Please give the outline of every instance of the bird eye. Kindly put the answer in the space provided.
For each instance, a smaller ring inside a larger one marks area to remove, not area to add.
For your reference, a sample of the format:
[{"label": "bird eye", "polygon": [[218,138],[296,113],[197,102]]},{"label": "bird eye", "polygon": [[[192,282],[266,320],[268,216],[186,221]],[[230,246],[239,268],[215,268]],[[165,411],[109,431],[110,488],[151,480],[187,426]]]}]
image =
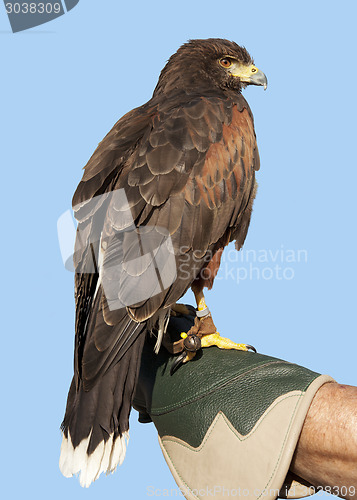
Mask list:
[{"label": "bird eye", "polygon": [[227,58],[224,58],[220,59],[219,63],[220,63],[222,67],[227,68],[231,67],[233,63],[231,59]]},{"label": "bird eye", "polygon": [[253,74],[254,73],[257,72],[257,68],[253,67],[252,68],[251,70]]}]

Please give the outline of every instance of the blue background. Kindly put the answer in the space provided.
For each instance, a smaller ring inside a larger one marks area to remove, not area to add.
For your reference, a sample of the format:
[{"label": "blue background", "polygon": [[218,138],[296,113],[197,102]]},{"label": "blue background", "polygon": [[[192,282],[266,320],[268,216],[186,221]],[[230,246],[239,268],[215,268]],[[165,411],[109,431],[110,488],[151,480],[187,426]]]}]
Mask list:
[{"label": "blue background", "polygon": [[[73,275],[63,268],[56,233],[57,218],[70,207],[72,194],[82,175],[81,170],[96,146],[121,115],[149,99],[160,72],[169,56],[188,38],[223,37],[245,45],[269,80],[268,91],[252,87],[244,93],[254,113],[262,167],[258,174],[259,190],[245,248],[256,250],[307,250],[307,262],[281,264],[294,269],[294,279],[245,279],[238,284],[232,278],[218,280],[207,298],[220,332],[234,339],[254,344],[260,352],[287,359],[336,378],[341,383],[357,385],[356,362],[356,165],[355,154],[356,118],[355,2],[228,1],[132,2],[83,0],[69,13],[49,23],[26,32],[12,34],[4,8],[0,9],[1,77],[1,169],[2,289],[2,385],[2,490],[5,498],[34,497],[40,499],[147,498],[147,487],[177,489],[160,452],[154,425],[139,425],[133,411],[130,440],[126,460],[113,476],[101,478],[87,490],[83,490],[76,479],[64,479],[57,468],[61,438],[59,430],[72,373],[74,308]],[[271,262],[257,265],[262,269],[276,265]]]}]

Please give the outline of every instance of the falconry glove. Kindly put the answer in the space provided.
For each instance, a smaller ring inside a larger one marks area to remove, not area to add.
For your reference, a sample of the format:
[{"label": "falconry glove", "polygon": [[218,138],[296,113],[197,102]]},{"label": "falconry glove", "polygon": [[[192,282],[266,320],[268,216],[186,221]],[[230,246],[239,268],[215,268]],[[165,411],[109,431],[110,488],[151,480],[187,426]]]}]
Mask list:
[{"label": "falconry glove", "polygon": [[[308,483],[288,472],[290,464],[309,407],[316,392],[323,384],[333,381],[331,377],[319,374],[305,368],[270,356],[235,350],[221,350],[216,347],[201,350],[192,361],[180,367],[176,373],[169,374],[176,357],[163,348],[156,356],[148,339],[144,347],[140,373],[134,403],[141,422],[153,422],[158,432],[160,446],[166,461],[183,495],[189,500],[205,498],[211,495],[218,499],[230,496],[243,496],[249,499],[268,497],[299,498],[314,492]],[[180,339],[180,331],[188,331],[192,325],[192,316],[171,317],[168,330],[171,341],[175,338]]]}]

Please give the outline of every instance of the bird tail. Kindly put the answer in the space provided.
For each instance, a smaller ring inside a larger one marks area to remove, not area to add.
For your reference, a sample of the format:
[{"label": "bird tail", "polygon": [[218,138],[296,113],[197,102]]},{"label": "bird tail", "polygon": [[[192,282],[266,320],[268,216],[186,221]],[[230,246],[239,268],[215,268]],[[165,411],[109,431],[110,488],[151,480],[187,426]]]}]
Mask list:
[{"label": "bird tail", "polygon": [[81,381],[77,382],[73,377],[68,396],[65,416],[61,426],[63,435],[59,465],[63,476],[68,477],[80,473],[79,477],[81,486],[88,487],[102,472],[111,473],[124,461],[129,435],[129,415],[140,366],[141,354],[146,335],[140,334],[120,360],[106,372],[91,390],[85,392]]}]

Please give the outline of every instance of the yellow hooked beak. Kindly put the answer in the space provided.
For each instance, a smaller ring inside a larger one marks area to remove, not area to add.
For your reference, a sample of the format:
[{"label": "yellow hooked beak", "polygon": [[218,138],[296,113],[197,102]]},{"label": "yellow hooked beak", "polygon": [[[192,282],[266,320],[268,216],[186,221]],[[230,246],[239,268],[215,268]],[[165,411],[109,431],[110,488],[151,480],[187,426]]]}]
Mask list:
[{"label": "yellow hooked beak", "polygon": [[233,64],[230,73],[235,77],[239,77],[241,81],[247,84],[254,85],[264,86],[264,90],[266,90],[268,83],[266,75],[253,64],[249,65],[245,65]]}]

